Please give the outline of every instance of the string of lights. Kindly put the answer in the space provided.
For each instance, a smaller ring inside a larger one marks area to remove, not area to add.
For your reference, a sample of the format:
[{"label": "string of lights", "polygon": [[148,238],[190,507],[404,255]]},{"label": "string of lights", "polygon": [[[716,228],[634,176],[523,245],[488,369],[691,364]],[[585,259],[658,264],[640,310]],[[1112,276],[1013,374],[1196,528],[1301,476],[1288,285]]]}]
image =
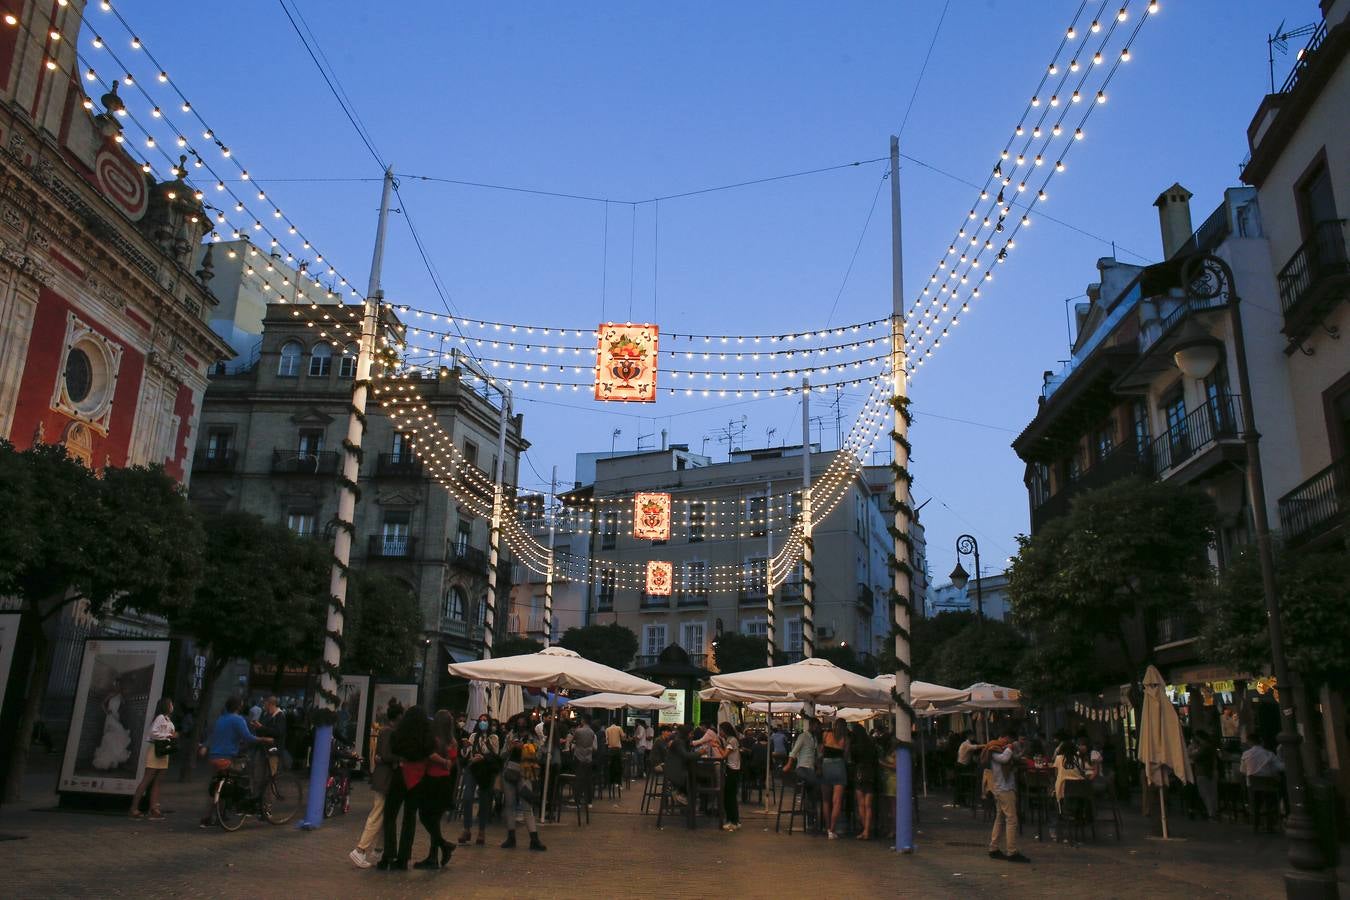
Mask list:
[{"label": "string of lights", "polygon": [[[907,365],[910,372],[916,372],[939,346],[941,342],[960,321],[960,315],[970,311],[970,302],[980,297],[979,287],[974,287],[966,299],[961,301],[959,310],[953,313],[946,325],[938,328],[934,337],[934,326],[940,325],[937,316],[907,348],[912,355]],[[1159,8],[1156,0],[1149,0],[1147,7],[1149,15],[1141,16],[1127,39],[1125,47],[1109,68],[1099,90],[1104,98],[1106,88],[1118,73],[1120,66],[1132,58],[1130,50],[1143,26]],[[1030,227],[1032,222],[1029,212],[1013,225],[1005,244],[998,254],[997,262],[1002,264],[1006,259],[1009,251],[1016,247],[1016,238],[1021,229]],[[1081,138],[1088,120],[1101,103],[1093,103],[1086,107],[1075,128],[1076,139],[1062,153],[1061,160]],[[1058,164],[1053,171],[1048,172],[1037,193],[1037,202],[1044,202],[1046,197],[1045,188],[1061,168]],[[1128,2],[1116,15],[1115,22],[1123,22],[1129,17]],[[948,311],[950,303],[941,303],[940,314]],[[985,272],[985,280],[992,279],[992,270]],[[956,302],[955,291],[951,302]],[[1056,127],[1062,127],[1058,121]]]},{"label": "string of lights", "polygon": [[[504,349],[510,352],[567,355],[593,355],[596,350],[595,344],[579,345],[520,341],[488,336],[473,337],[462,334],[404,325],[407,340],[425,337],[438,339],[440,343],[436,348],[414,343],[414,347],[432,352],[443,352],[444,343],[496,350]],[[732,361],[757,361],[763,359],[793,358],[797,356],[838,354],[879,346],[888,346],[889,339],[886,335],[816,347],[796,347],[788,349],[738,351],[716,350],[660,350],[658,354],[674,359]],[[598,338],[598,332],[593,330],[585,335],[593,341]]]},{"label": "string of lights", "polygon": [[[105,51],[126,74],[123,80],[128,86],[135,85],[152,106],[152,116],[163,121],[174,132],[176,145],[193,159],[193,167],[206,169],[216,180],[215,189],[233,199],[236,212],[249,211],[249,206],[194,146],[189,134],[200,133],[202,140],[209,142],[218,150],[220,158],[233,164],[241,181],[251,182],[256,189],[259,202],[268,200],[267,188],[250,174],[238,154],[231,149],[205,119],[199,108],[192,103],[123,14],[107,0],[101,0],[99,9],[111,15],[126,33],[132,52],[145,58],[155,72],[152,83],[166,86],[176,98],[175,108],[195,121],[198,128],[179,128],[173,124],[173,118],[154,102],[142,79],[135,79],[130,67],[124,64],[110,43],[95,33],[90,43],[95,49]],[[254,214],[252,230],[266,234],[272,247],[284,249],[288,263],[297,258],[294,252],[286,249],[282,238],[266,223],[269,219],[278,223],[278,228],[299,241],[303,250],[313,252],[313,263],[325,263],[325,257],[302,231],[296,222],[273,202],[264,214]],[[360,293],[330,261],[327,265],[327,275],[337,279],[337,285],[349,289],[350,295],[359,297]],[[235,228],[235,238],[242,237],[248,230]],[[322,284],[316,280],[316,287],[322,288]]]}]

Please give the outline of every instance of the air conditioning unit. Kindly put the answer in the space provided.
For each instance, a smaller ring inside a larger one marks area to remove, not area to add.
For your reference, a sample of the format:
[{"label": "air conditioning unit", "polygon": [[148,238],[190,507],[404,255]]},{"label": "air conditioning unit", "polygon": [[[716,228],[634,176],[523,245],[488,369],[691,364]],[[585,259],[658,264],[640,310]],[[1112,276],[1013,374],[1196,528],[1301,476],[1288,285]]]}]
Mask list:
[{"label": "air conditioning unit", "polygon": [[835,628],[831,625],[822,625],[817,628],[817,637],[822,640],[832,640],[835,636]]}]

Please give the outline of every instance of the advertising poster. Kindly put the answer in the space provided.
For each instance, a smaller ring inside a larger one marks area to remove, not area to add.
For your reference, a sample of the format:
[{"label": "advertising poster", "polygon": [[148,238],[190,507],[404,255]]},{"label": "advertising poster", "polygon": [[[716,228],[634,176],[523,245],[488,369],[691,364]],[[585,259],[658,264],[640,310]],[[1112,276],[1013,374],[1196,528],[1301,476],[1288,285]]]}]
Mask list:
[{"label": "advertising poster", "polygon": [[94,639],[86,640],[58,789],[63,792],[132,795],[139,781],[148,744],[146,740],[155,705],[162,694],[170,647],[169,640],[126,640]]},{"label": "advertising poster", "polygon": [[365,730],[366,717],[369,706],[370,677],[358,675],[343,675],[338,686],[338,699],[337,719],[334,729],[334,735],[339,741],[356,748],[360,752]]}]

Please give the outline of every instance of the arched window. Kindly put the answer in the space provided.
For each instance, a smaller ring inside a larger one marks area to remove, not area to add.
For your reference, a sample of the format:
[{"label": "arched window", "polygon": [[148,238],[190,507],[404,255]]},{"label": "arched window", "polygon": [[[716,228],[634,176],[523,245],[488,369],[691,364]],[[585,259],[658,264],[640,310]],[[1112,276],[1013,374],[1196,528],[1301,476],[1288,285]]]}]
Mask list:
[{"label": "arched window", "polygon": [[326,377],[330,374],[333,351],[331,345],[323,342],[315,345],[311,353],[309,369],[309,375],[316,377]]},{"label": "arched window", "polygon": [[339,377],[346,379],[354,378],[356,373],[357,360],[359,349],[357,344],[353,343],[349,343],[343,349],[339,367]]},{"label": "arched window", "polygon": [[297,341],[288,341],[281,348],[277,375],[283,377],[298,377],[300,369],[300,361],[303,351],[303,346]]},{"label": "arched window", "polygon": [[466,599],[462,589],[457,586],[452,586],[446,591],[442,609],[442,619],[446,622],[464,622]]}]

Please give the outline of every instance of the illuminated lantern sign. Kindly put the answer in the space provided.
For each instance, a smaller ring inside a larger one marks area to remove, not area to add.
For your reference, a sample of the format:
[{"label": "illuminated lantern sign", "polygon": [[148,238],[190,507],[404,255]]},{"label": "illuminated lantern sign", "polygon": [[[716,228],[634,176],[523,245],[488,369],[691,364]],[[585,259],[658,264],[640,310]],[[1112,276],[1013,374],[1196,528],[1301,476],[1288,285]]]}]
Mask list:
[{"label": "illuminated lantern sign", "polygon": [[651,596],[670,596],[672,592],[673,574],[673,563],[666,561],[649,561],[647,565],[646,586],[646,593]]},{"label": "illuminated lantern sign", "polygon": [[634,499],[633,522],[633,535],[636,540],[669,541],[670,533],[671,494],[667,493],[636,493]]},{"label": "illuminated lantern sign", "polygon": [[639,325],[608,323],[599,326],[595,386],[595,399],[606,401],[654,402],[656,391],[658,327],[654,325]]}]

